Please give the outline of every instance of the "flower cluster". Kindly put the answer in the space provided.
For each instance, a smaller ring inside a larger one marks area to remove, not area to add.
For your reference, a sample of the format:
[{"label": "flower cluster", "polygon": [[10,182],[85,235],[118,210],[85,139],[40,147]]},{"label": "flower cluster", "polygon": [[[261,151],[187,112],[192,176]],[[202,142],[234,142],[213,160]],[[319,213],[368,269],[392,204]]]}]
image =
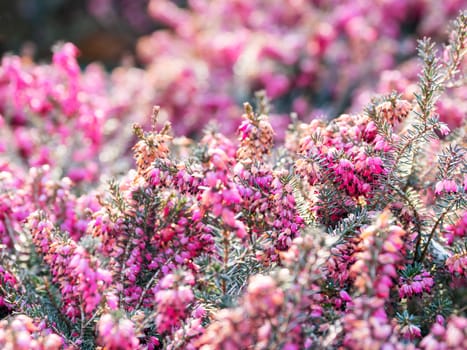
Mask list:
[{"label": "flower cluster", "polygon": [[465,253],[458,253],[446,259],[446,266],[450,273],[461,276],[461,278],[466,278],[467,276],[467,253],[463,252]]},{"label": "flower cluster", "polygon": [[394,332],[385,309],[385,301],[389,298],[391,289],[395,284],[394,280],[397,276],[397,267],[401,262],[404,256],[403,245],[403,239],[406,233],[403,229],[390,223],[389,213],[385,211],[379,216],[376,224],[365,228],[360,236],[361,240],[359,244],[360,248],[356,255],[356,261],[350,268],[350,273],[354,280],[354,285],[362,295],[353,300],[352,313],[347,314],[343,321],[347,333],[344,339],[344,344],[349,347],[362,349],[382,347],[397,343],[393,338]]},{"label": "flower cluster", "polygon": [[237,151],[237,159],[246,164],[261,160],[264,155],[269,154],[273,144],[273,140],[274,132],[268,120],[267,116],[262,114],[257,117],[249,104],[245,104],[246,113],[244,119],[238,129],[241,144]]},{"label": "flower cluster", "polygon": [[54,229],[53,224],[49,221],[39,212],[34,212],[28,219],[27,225],[30,227],[32,239],[37,251],[43,256],[45,263],[47,263],[51,269],[52,281],[59,286],[62,297],[63,306],[62,307],[64,313],[71,321],[75,321],[80,318],[90,318],[100,304],[102,297],[102,293],[112,281],[110,272],[99,267],[99,261],[88,253],[83,246],[78,245],[74,240],[64,240],[54,236]]},{"label": "flower cluster", "polygon": [[327,224],[345,216],[347,212],[346,207],[352,207],[360,204],[373,197],[374,193],[380,186],[381,180],[387,173],[382,158],[382,153],[387,152],[391,148],[381,148],[378,139],[374,122],[366,115],[342,115],[328,124],[318,120],[312,121],[300,139],[300,153],[301,157],[296,160],[297,171],[308,181],[312,190],[317,188],[318,192],[338,190],[332,203],[322,203],[316,196],[310,197],[311,207],[318,217],[323,217]]},{"label": "flower cluster", "polygon": [[397,275],[396,269],[401,262],[404,252],[404,248],[403,239],[406,233],[402,228],[389,223],[388,212],[384,212],[378,219],[375,225],[367,227],[361,234],[360,251],[356,253],[356,257],[357,261],[351,266],[350,271],[351,276],[355,279],[354,284],[362,293],[372,291],[372,294],[380,298],[385,299],[389,297],[389,292],[394,283],[394,279]]},{"label": "flower cluster", "polygon": [[429,273],[418,266],[407,266],[401,273],[399,281],[399,298],[409,298],[415,295],[420,295],[426,292],[430,292],[431,288],[433,287],[434,283],[433,279]]},{"label": "flower cluster", "polygon": [[28,316],[20,314],[8,320],[6,319],[0,321],[0,346],[6,350],[40,350],[44,349],[53,350],[58,350],[63,349],[64,341],[62,337],[45,328],[43,322],[39,323],[36,322]]},{"label": "flower cluster", "polygon": [[124,318],[118,318],[117,316],[110,314],[103,314],[100,318],[96,326],[98,335],[97,343],[104,345],[105,349],[113,350],[122,349],[134,349],[138,347],[139,341],[135,333],[135,327],[131,320]]},{"label": "flower cluster", "polygon": [[0,265],[0,281],[2,285],[2,289],[0,291],[0,310],[4,310],[9,311],[14,307],[13,304],[14,301],[5,299],[7,296],[9,289],[13,289],[17,287],[17,281],[15,276],[6,270]]},{"label": "flower cluster", "polygon": [[461,349],[467,346],[467,341],[466,343],[467,336],[466,332],[467,326],[467,319],[464,317],[459,317],[455,316],[447,321],[446,325],[435,322],[429,334],[420,342],[421,349],[428,350],[440,349],[441,348],[449,350],[454,349]]},{"label": "flower cluster", "polygon": [[155,321],[157,329],[160,334],[179,328],[181,322],[187,315],[188,308],[194,300],[194,296],[190,286],[194,284],[193,276],[189,274],[184,276],[182,272],[177,274],[168,274],[160,281],[160,288],[155,294],[155,300],[157,304],[157,316]]},{"label": "flower cluster", "polygon": [[354,300],[353,312],[345,317],[343,321],[346,334],[344,341],[344,345],[349,348],[360,349],[392,347],[396,348],[400,347],[394,333],[394,329],[391,325],[384,309],[384,300],[377,297],[370,297],[364,296]]},{"label": "flower cluster", "polygon": [[448,244],[450,245],[454,242],[458,240],[462,240],[463,238],[467,237],[467,211],[464,211],[460,216],[458,220],[453,224],[446,226],[445,233],[444,231],[444,236],[446,239]]},{"label": "flower cluster", "polygon": [[268,349],[268,341],[271,337],[275,326],[271,321],[276,317],[284,302],[284,292],[278,288],[274,279],[269,276],[256,275],[249,283],[241,308],[230,310],[225,310],[218,313],[215,322],[207,329],[205,334],[200,339],[198,344],[199,348],[204,350],[227,349],[235,349],[253,347],[259,349]]},{"label": "flower cluster", "polygon": [[40,166],[46,164],[56,167],[75,181],[95,181],[99,175],[96,159],[102,147],[103,137],[103,125],[110,112],[110,104],[98,89],[103,78],[103,72],[97,67],[89,67],[86,74],[82,74],[76,58],[78,53],[77,49],[71,42],[56,47],[51,65],[33,65],[15,56],[7,56],[3,58],[0,70],[0,113],[5,127],[2,132],[5,136],[12,132],[15,143],[4,146],[3,152],[17,153],[22,161],[31,166]]},{"label": "flower cluster", "polygon": [[435,189],[435,193],[438,195],[444,192],[447,193],[456,193],[458,190],[457,184],[452,180],[448,180],[444,179],[446,180],[442,180],[436,183]]}]

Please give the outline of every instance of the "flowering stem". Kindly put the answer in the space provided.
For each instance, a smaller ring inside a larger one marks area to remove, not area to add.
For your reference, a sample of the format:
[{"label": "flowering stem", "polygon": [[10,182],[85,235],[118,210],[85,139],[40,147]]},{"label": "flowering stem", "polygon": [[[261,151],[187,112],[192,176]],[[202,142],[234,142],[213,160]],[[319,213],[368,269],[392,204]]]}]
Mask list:
[{"label": "flowering stem", "polygon": [[53,331],[59,335],[64,339],[66,339],[66,342],[70,343],[73,347],[74,348],[78,349],[79,348],[78,344],[73,341],[66,336],[52,323],[48,324],[48,325]]},{"label": "flowering stem", "polygon": [[409,205],[413,212],[414,218],[414,222],[416,229],[417,234],[417,239],[414,251],[414,257],[416,257],[417,256],[419,251],[422,238],[422,222],[421,217],[416,208],[416,207],[408,197],[402,190],[397,187],[390,184],[390,188],[391,188],[397,192],[406,202]]},{"label": "flowering stem", "polygon": [[131,234],[125,246],[125,250],[122,259],[121,258],[119,273],[119,277],[121,288],[119,292],[119,306],[121,306],[123,298],[124,271],[125,261],[127,261],[129,253],[130,245],[132,241],[134,236]]},{"label": "flowering stem", "polygon": [[[223,233],[223,243],[224,249],[223,264],[224,274],[227,270],[227,268],[229,256],[229,243],[228,234],[226,230],[224,230]],[[225,295],[226,293],[226,282],[224,277],[221,282],[221,286],[223,294]]]},{"label": "flowering stem", "polygon": [[420,256],[416,261],[421,263],[424,259],[428,250],[431,241],[434,236],[436,230],[443,220],[444,218],[450,211],[457,201],[453,200],[448,207],[445,208],[435,223],[428,237],[428,239],[422,252]]},{"label": "flowering stem", "polygon": [[[400,150],[398,150],[396,159],[395,159],[389,172],[388,180],[389,179],[390,180],[397,168],[401,160],[409,147],[414,146],[415,143],[416,145],[416,141],[422,139],[424,135],[425,135],[429,132],[434,130],[435,126],[431,125],[429,128],[427,124],[425,124],[423,130],[422,130],[412,137],[407,139],[406,143],[403,146]],[[416,152],[414,152],[413,159],[415,159]],[[413,167],[413,164],[410,166]]]},{"label": "flowering stem", "polygon": [[56,310],[61,320],[67,325],[69,329],[72,329],[73,327],[68,318],[63,315],[60,308],[57,304],[53,295],[50,289],[49,283],[47,279],[44,279],[44,286],[47,294],[51,303]]},{"label": "flowering stem", "polygon": [[[141,306],[148,291],[152,286],[156,280],[159,276],[161,271],[163,270],[159,269],[153,274],[151,278],[146,284],[138,300],[135,310],[138,310]],[[173,261],[173,257],[178,253],[176,251],[168,260],[167,258],[165,265]]]},{"label": "flowering stem", "polygon": [[80,311],[81,317],[80,324],[80,338],[83,338],[84,334],[85,326],[85,315],[83,307],[83,301],[81,296],[80,298]]},{"label": "flowering stem", "polygon": [[18,253],[19,249],[17,245],[16,238],[15,240],[14,230],[12,226],[9,218],[8,215],[5,215],[4,221],[5,221],[6,230],[10,239],[12,243],[13,251],[15,254],[16,255]]},{"label": "flowering stem", "polygon": [[98,309],[89,319],[85,324],[84,327],[87,328],[90,324],[96,317],[99,313],[100,315],[100,311]]}]

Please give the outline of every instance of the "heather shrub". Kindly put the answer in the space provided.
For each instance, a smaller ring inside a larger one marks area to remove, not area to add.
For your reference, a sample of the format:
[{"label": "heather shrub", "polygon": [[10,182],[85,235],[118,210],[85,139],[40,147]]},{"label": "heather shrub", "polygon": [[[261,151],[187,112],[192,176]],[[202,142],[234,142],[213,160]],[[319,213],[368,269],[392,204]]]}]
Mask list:
[{"label": "heather shrub", "polygon": [[[74,45],[65,44],[57,49],[52,65],[33,65],[13,56],[3,59],[0,101],[5,144],[0,157],[0,347],[7,349],[386,349],[466,349],[467,227],[467,119],[461,103],[465,85],[466,16],[462,12],[453,24],[443,54],[429,38],[417,42],[421,66],[415,87],[409,78],[394,91],[381,91],[360,112],[343,114],[329,121],[324,118],[304,121],[292,114],[282,143],[276,142],[277,129],[272,125],[268,90],[257,93],[254,107],[245,102],[243,115],[238,116],[236,138],[211,125],[205,129],[199,141],[176,136],[184,110],[168,108],[175,123],[165,122],[162,110],[155,106],[149,123],[139,114],[150,101],[130,100],[137,84],[106,88],[104,73],[93,65],[83,72],[77,67]],[[196,21],[187,21],[189,14],[164,1],[151,3],[150,12],[175,27],[179,35],[192,35]],[[125,159],[132,137],[118,126],[133,121],[133,169],[124,172],[111,164],[118,157]],[[295,22],[306,2],[293,2],[298,8],[290,18],[273,6],[284,25]],[[191,6],[208,11],[227,11],[223,6],[193,0]],[[235,2],[238,11],[247,12],[258,3]],[[128,67],[114,72],[111,79],[128,78]],[[246,20],[249,16],[232,17],[232,21]],[[175,48],[182,43],[166,38]],[[230,102],[222,106],[228,116]],[[127,87],[130,95],[118,97]],[[219,74],[218,79],[232,79]]]}]

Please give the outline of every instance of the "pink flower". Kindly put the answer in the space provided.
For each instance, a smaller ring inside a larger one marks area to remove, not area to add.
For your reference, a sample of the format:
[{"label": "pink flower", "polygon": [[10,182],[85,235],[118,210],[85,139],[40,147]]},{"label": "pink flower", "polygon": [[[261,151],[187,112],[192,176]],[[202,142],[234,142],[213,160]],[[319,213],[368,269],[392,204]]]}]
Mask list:
[{"label": "pink flower", "polygon": [[347,302],[351,302],[352,300],[352,299],[348,293],[346,291],[342,290],[339,293],[340,298],[345,301]]},{"label": "pink flower", "polygon": [[377,157],[369,157],[367,160],[367,164],[371,172],[375,174],[381,174],[383,170],[382,166],[383,164],[381,158]]},{"label": "pink flower", "polygon": [[179,328],[182,322],[188,315],[188,308],[190,304],[195,298],[190,286],[192,279],[192,275],[188,273],[184,277],[182,272],[175,274],[169,274],[165,276],[161,284],[162,289],[156,292],[155,297],[157,308],[156,325],[159,333],[170,333]]},{"label": "pink flower", "polygon": [[425,292],[429,293],[434,284],[434,281],[430,274],[427,271],[423,270],[416,274],[411,276],[406,273],[409,269],[408,267],[406,270],[403,270],[402,275],[399,280],[400,287],[399,288],[399,298],[409,298],[415,295],[419,295]]},{"label": "pink flower", "polygon": [[53,60],[54,64],[60,67],[66,71],[71,77],[75,78],[80,74],[80,69],[78,64],[76,58],[79,52],[76,46],[68,42],[56,48],[53,56]]},{"label": "pink flower", "polygon": [[450,349],[464,349],[467,345],[467,318],[458,316],[452,316],[447,322],[446,326],[436,323],[432,327],[428,335],[424,337],[420,343],[420,348],[424,350]]},{"label": "pink flower", "polygon": [[410,341],[421,337],[421,331],[419,327],[415,325],[411,324],[405,325],[407,326],[402,327],[400,331],[404,338]]},{"label": "pink flower", "polygon": [[454,275],[458,275],[462,277],[467,277],[467,254],[461,254],[455,254],[452,256],[446,259],[446,266],[449,272]]},{"label": "pink flower", "polygon": [[439,195],[443,192],[450,193],[455,193],[459,190],[458,189],[456,182],[452,180],[446,180],[446,179],[440,181],[436,183],[435,188],[435,194]]},{"label": "pink flower", "polygon": [[97,343],[109,350],[128,350],[135,349],[139,346],[139,341],[135,333],[135,326],[132,321],[123,317],[120,318],[111,314],[103,314],[97,323],[97,332],[98,334]]},{"label": "pink flower", "polygon": [[444,236],[447,240],[448,244],[451,245],[453,244],[455,240],[459,240],[467,236],[467,210],[463,212],[458,221],[453,224],[446,226],[444,234]]},{"label": "pink flower", "polygon": [[442,123],[440,123],[440,127],[434,130],[440,137],[444,137],[448,135],[449,134],[451,130],[450,129],[446,124]]}]

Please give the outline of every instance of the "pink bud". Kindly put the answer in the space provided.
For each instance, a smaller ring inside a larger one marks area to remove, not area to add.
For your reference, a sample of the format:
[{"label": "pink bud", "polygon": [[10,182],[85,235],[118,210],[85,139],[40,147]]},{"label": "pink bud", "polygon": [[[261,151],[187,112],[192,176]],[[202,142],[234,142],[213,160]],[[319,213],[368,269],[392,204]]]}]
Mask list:
[{"label": "pink bud", "polygon": [[347,302],[351,302],[352,300],[352,299],[348,293],[346,291],[342,290],[339,294],[341,299]]},{"label": "pink bud", "polygon": [[246,237],[247,236],[247,232],[245,227],[243,223],[241,221],[237,220],[236,221],[236,225],[237,229],[236,233],[237,237],[242,239]]},{"label": "pink bud", "polygon": [[51,350],[56,350],[60,349],[63,344],[63,341],[61,337],[55,334],[51,334],[47,336],[44,343],[44,349]]},{"label": "pink bud", "polygon": [[236,225],[235,216],[233,212],[230,210],[226,208],[225,207],[222,211],[222,218],[225,224],[230,225],[228,226],[235,227]]},{"label": "pink bud", "polygon": [[436,322],[441,325],[444,325],[445,323],[445,319],[442,315],[438,314],[437,316],[436,314]]}]

